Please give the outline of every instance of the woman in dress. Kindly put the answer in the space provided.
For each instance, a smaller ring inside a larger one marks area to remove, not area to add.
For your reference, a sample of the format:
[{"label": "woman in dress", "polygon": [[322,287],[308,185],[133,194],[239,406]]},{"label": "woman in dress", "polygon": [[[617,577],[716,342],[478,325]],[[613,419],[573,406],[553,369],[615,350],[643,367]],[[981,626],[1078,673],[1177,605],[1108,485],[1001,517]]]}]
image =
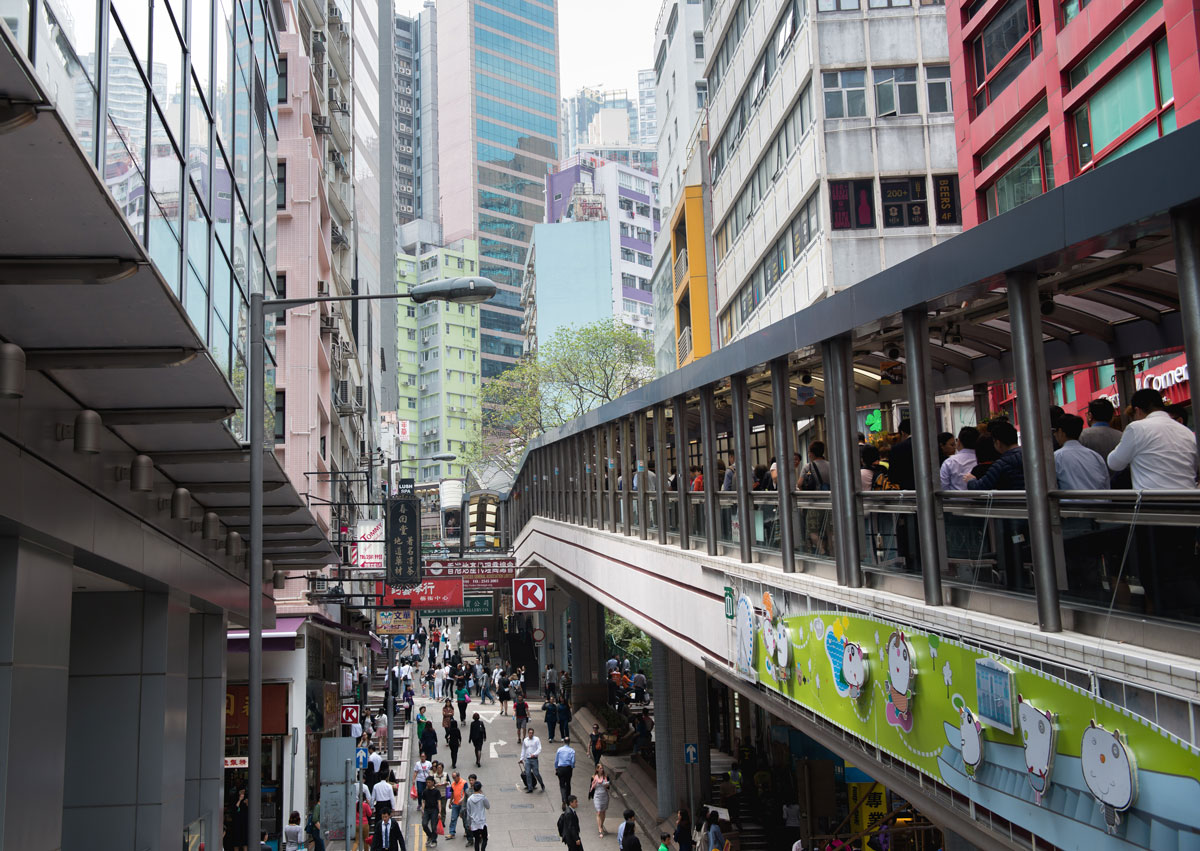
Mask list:
[{"label": "woman in dress", "polygon": [[484,742],[486,739],[486,730],[484,722],[481,719],[479,713],[474,713],[469,732],[469,740],[474,748],[477,767],[481,767],[481,753]]},{"label": "woman in dress", "polygon": [[501,708],[500,715],[508,715],[508,705],[511,698],[511,692],[510,681],[507,676],[501,675],[498,682],[498,697]]},{"label": "woman in dress", "polygon": [[248,801],[245,787],[238,789],[236,800],[231,809],[232,814],[230,836],[231,834],[233,851],[246,851],[248,844],[249,825],[248,820]]},{"label": "woman in dress", "polygon": [[443,763],[434,761],[433,768],[429,776],[433,779],[439,795],[439,817],[444,823],[445,819],[445,813],[446,791],[449,779],[446,773]]},{"label": "woman in dress", "polygon": [[455,712],[452,700],[449,697],[445,699],[442,711],[442,725],[444,729],[448,729],[454,719]]},{"label": "woman in dress", "polygon": [[446,728],[445,735],[445,739],[450,751],[452,764],[451,769],[457,768],[457,758],[462,739],[462,733],[457,722],[452,719],[451,727]]},{"label": "woman in dress", "polygon": [[595,809],[599,837],[607,836],[604,826],[609,800],[609,794],[610,780],[603,765],[597,763],[591,782],[590,795],[593,799]]}]

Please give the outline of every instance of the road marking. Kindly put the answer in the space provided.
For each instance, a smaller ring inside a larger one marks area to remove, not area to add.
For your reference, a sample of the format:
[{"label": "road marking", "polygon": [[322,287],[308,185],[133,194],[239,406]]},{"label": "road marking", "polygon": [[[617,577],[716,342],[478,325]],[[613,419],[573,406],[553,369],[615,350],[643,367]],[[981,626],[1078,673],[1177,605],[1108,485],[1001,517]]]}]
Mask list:
[{"label": "road marking", "polygon": [[503,740],[496,740],[489,743],[489,756],[494,759],[499,757],[497,750],[497,746],[503,746],[509,744]]}]

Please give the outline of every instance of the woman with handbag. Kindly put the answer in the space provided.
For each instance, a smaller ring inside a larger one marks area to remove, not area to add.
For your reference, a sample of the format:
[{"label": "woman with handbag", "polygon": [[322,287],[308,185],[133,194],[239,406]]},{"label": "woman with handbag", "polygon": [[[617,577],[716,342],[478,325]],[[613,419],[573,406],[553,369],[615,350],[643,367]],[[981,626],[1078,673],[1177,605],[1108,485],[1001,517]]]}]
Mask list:
[{"label": "woman with handbag", "polygon": [[607,775],[605,767],[601,764],[597,764],[590,784],[589,797],[592,798],[595,809],[599,836],[603,837],[607,835],[604,827],[604,823],[609,802],[609,794],[610,780]]},{"label": "woman with handbag", "polygon": [[467,706],[470,701],[466,680],[464,679],[459,681],[456,690],[456,695],[461,723],[466,723],[466,716]]}]

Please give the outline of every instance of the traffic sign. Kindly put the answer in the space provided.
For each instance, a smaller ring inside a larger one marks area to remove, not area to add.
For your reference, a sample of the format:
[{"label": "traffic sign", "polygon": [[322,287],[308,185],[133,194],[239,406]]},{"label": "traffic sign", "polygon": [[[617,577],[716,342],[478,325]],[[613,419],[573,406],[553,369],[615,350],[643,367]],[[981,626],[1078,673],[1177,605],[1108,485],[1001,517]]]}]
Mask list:
[{"label": "traffic sign", "polygon": [[355,724],[359,723],[359,715],[360,709],[359,705],[350,704],[341,706],[341,724]]},{"label": "traffic sign", "polygon": [[529,578],[527,579],[517,579],[513,581],[514,605],[514,611],[544,611],[546,607],[546,578]]},{"label": "traffic sign", "polygon": [[545,637],[545,633],[543,629],[539,628],[534,628],[532,635],[535,642],[539,642],[543,641]]},{"label": "traffic sign", "polygon": [[684,750],[685,764],[698,764],[699,760],[699,754],[698,745],[695,743],[685,743]]},{"label": "traffic sign", "polygon": [[355,762],[357,770],[361,770],[365,769],[368,761],[368,752],[367,748],[359,747],[356,750],[356,755]]},{"label": "traffic sign", "polygon": [[392,647],[397,650],[402,650],[406,648],[408,643],[408,637],[401,635],[395,635],[392,639]]}]

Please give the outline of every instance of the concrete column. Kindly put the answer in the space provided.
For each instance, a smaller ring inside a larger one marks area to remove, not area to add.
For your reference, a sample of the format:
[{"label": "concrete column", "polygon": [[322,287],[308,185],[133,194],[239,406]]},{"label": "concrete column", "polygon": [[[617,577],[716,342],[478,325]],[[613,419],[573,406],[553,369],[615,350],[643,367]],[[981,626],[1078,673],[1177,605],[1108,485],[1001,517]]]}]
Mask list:
[{"label": "concrete column", "polygon": [[[1200,376],[1200,217],[1195,208],[1172,211],[1172,230],[1175,242],[1176,266],[1186,359],[1189,376]],[[1194,432],[1200,442],[1200,423],[1193,414],[1192,423]]]},{"label": "concrete column", "polygon": [[[659,818],[666,818],[682,806],[689,809],[695,822],[696,806],[711,801],[707,690],[707,678],[702,672],[657,641],[652,641],[653,683]],[[699,764],[689,765],[685,761],[685,749],[688,744],[697,745]]]},{"label": "concrete column", "polygon": [[831,470],[831,498],[839,583],[854,587],[862,587],[860,548],[862,533],[861,512],[856,493],[861,489],[858,452],[854,435],[855,390],[853,376],[852,345],[849,337],[843,336],[825,341],[822,345],[822,358],[825,377],[826,418],[829,431],[827,454]]},{"label": "concrete column", "polygon": [[[199,819],[204,819],[209,844],[215,843],[214,837],[219,837],[222,820],[223,768],[225,717],[226,674],[225,666],[226,632],[225,618],[220,615],[195,613],[189,616],[186,753],[184,765],[184,824],[190,824]],[[300,793],[293,800],[306,801]]]},{"label": "concrete column", "polygon": [[131,591],[76,594],[71,613],[70,673],[66,724],[67,764],[63,811],[63,847],[92,849],[169,848],[179,843],[184,823],[184,814],[189,658],[189,617],[186,604],[170,599],[166,594]]},{"label": "concrete column", "polygon": [[72,588],[72,558],[23,539],[0,537],[0,847],[33,851],[50,851],[64,846],[61,838],[67,744],[63,736],[46,732],[66,728]]},{"label": "concrete column", "polygon": [[587,703],[604,704],[607,697],[605,674],[605,664],[607,657],[604,641],[604,607],[585,595],[573,595],[572,614],[571,618],[573,663],[572,668],[573,692],[573,703],[578,706]]}]

